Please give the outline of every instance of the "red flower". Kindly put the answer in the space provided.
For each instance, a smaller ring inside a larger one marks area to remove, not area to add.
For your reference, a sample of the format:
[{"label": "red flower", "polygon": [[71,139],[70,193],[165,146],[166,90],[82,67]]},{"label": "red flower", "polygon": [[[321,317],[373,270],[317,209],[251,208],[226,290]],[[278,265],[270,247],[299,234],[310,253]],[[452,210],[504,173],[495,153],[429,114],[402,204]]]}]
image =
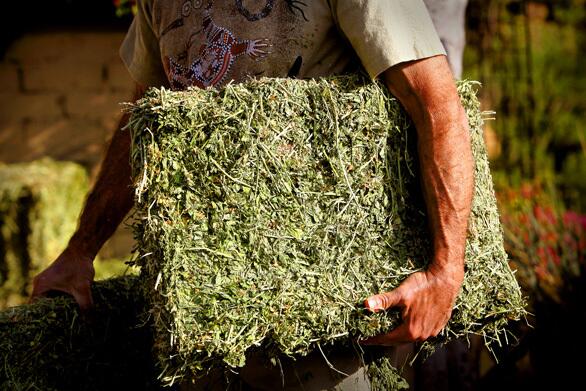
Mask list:
[{"label": "red flower", "polygon": [[557,223],[557,218],[552,208],[548,207],[544,208],[538,205],[537,205],[533,207],[533,212],[538,222],[543,223],[549,224],[553,225]]},{"label": "red flower", "polygon": [[522,185],[520,191],[522,197],[526,199],[532,199],[534,195],[534,190],[532,185],[527,183],[526,183]]}]

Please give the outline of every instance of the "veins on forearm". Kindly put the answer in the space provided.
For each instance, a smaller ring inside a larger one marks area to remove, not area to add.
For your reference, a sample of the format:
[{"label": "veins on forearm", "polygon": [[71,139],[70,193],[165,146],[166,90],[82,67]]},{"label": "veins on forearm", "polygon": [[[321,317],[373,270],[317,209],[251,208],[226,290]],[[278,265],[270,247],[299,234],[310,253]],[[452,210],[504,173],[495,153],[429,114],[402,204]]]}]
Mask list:
[{"label": "veins on forearm", "polygon": [[434,243],[435,262],[445,262],[459,260],[463,262],[468,219],[471,205],[473,184],[473,165],[471,153],[469,132],[465,115],[462,110],[459,115],[434,123],[420,121],[417,125],[419,137],[418,146],[422,176],[422,182]]}]

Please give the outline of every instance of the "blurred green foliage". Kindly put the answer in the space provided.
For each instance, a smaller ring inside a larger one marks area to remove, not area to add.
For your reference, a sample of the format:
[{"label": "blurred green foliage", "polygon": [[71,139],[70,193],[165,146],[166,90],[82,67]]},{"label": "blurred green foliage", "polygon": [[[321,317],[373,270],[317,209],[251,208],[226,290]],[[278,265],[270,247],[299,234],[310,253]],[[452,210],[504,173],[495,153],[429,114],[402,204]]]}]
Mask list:
[{"label": "blurred green foliage", "polygon": [[116,14],[118,17],[122,17],[127,15],[130,14],[136,14],[137,8],[136,0],[113,0],[113,3],[116,8]]},{"label": "blurred green foliage", "polygon": [[[467,47],[465,52],[464,77],[479,80],[483,83],[482,100],[483,110],[494,110],[496,120],[486,123],[485,134],[492,157],[493,176],[497,188],[506,249],[518,280],[529,300],[532,316],[528,320],[531,327],[518,323],[510,325],[519,342],[498,352],[499,362],[484,379],[484,390],[508,384],[510,389],[571,389],[570,384],[580,381],[581,360],[573,360],[586,348],[579,338],[570,344],[560,342],[559,335],[579,335],[585,321],[586,281],[586,123],[585,117],[586,67],[586,0],[551,0],[529,1],[494,0],[470,0],[468,11]],[[532,368],[523,372],[523,360]]]},{"label": "blurred green foliage", "polygon": [[468,42],[465,54],[464,77],[479,80],[484,84],[482,99],[485,110],[496,110],[496,121],[487,125],[488,132],[494,132],[497,145],[493,147],[493,165],[498,188],[517,187],[526,180],[543,182],[546,187],[557,189],[564,203],[572,209],[584,211],[586,207],[586,123],[585,117],[586,61],[583,56],[586,46],[586,4],[585,0],[539,1],[471,0],[468,9]]}]

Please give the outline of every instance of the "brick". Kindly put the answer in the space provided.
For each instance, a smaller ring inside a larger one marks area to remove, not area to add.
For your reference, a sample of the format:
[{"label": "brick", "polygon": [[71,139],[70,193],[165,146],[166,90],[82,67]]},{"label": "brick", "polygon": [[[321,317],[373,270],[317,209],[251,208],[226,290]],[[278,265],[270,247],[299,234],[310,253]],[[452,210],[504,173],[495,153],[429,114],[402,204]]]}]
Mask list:
[{"label": "brick", "polygon": [[0,162],[13,162],[18,161],[23,150],[26,152],[26,148],[22,145],[25,138],[23,134],[23,124],[19,121],[11,121],[9,122],[4,122],[0,123]]},{"label": "brick", "polygon": [[127,92],[131,94],[134,90],[135,84],[133,80],[125,66],[120,58],[116,58],[107,64],[107,71],[108,77],[107,84],[110,89],[117,92]]},{"label": "brick", "polygon": [[61,95],[54,93],[24,94],[20,93],[2,93],[0,96],[0,124],[8,122],[17,122],[28,121],[36,119],[49,120],[56,120],[63,117],[63,110],[60,105]]},{"label": "brick", "polygon": [[45,91],[63,93],[67,93],[71,91],[98,91],[104,88],[101,64],[93,62],[83,58],[72,61],[64,57],[50,61],[23,65],[23,77],[25,90],[30,91]]},{"label": "brick", "polygon": [[105,147],[105,134],[107,130],[103,128],[99,125],[90,121],[68,120],[63,120],[50,126],[36,128],[35,123],[29,124],[29,129],[37,134],[30,136],[30,142],[33,146],[37,146],[45,149],[46,153],[59,160],[70,160],[78,162],[89,167],[97,163],[100,159]]},{"label": "brick", "polygon": [[118,59],[118,48],[124,36],[124,33],[112,32],[57,32],[55,33],[45,33],[29,34],[18,41],[9,49],[6,57],[22,64],[24,75],[24,87],[30,91],[48,91],[65,92],[73,90],[97,90],[107,88],[108,70],[108,64],[114,62]]},{"label": "brick", "polygon": [[121,102],[126,102],[131,100],[131,93],[116,92],[88,93],[73,91],[66,96],[65,108],[67,112],[71,117],[81,119],[88,119],[96,121],[118,121],[122,113],[122,109]]},{"label": "brick", "polygon": [[25,63],[54,60],[57,57],[66,57],[72,60],[78,57],[87,58],[96,62],[102,63],[118,57],[118,50],[121,44],[125,34],[122,32],[94,32],[65,31],[61,32],[49,32],[31,33],[26,35],[14,43],[8,50],[6,57],[10,59],[16,59]]},{"label": "brick", "polygon": [[0,93],[4,94],[7,93],[18,93],[20,88],[19,84],[18,73],[18,65],[4,61],[0,62],[0,63]]},{"label": "brick", "polygon": [[1,128],[0,161],[9,162],[14,162],[35,160],[47,156],[59,160],[65,160],[78,162],[91,170],[98,164],[105,150],[106,142],[106,130],[99,124],[88,121],[80,121],[62,119],[54,121],[30,121],[22,124],[14,123],[6,124]]},{"label": "brick", "polygon": [[113,135],[119,124],[120,119],[120,115],[115,117],[106,117],[102,118],[99,122],[100,126],[104,129],[107,129],[106,136],[105,136],[107,141],[109,141]]}]

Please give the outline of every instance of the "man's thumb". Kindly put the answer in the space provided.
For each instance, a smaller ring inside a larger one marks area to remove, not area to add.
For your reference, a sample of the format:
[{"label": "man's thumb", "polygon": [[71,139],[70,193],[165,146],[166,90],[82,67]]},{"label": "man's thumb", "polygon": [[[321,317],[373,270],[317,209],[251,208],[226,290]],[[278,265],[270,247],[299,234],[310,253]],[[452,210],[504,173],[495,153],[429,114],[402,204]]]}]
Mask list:
[{"label": "man's thumb", "polygon": [[396,290],[372,296],[365,300],[364,304],[366,308],[374,312],[385,310],[400,304],[401,298],[401,294]]}]

